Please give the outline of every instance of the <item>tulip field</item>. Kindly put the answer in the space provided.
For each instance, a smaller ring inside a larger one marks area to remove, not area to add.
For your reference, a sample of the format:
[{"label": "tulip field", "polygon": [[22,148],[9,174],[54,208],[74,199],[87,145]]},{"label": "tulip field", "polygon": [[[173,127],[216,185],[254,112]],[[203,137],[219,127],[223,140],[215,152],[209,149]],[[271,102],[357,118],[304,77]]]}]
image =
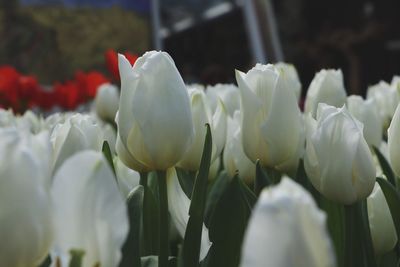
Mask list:
[{"label": "tulip field", "polygon": [[[77,74],[73,80],[56,84],[51,88],[43,89],[33,77],[21,74],[11,67],[0,67],[0,249],[0,267],[262,267],[379,267],[400,266],[400,125],[400,77],[394,76],[390,83],[382,81],[368,88],[366,97],[347,95],[341,70],[323,69],[316,74],[310,85],[301,85],[295,66],[285,63],[257,64],[247,72],[235,69],[236,84],[219,84],[215,85],[185,84],[171,57],[165,52],[150,51],[139,57],[108,51],[106,57],[111,79],[95,72]],[[307,90],[303,108],[299,106],[302,88]]]}]

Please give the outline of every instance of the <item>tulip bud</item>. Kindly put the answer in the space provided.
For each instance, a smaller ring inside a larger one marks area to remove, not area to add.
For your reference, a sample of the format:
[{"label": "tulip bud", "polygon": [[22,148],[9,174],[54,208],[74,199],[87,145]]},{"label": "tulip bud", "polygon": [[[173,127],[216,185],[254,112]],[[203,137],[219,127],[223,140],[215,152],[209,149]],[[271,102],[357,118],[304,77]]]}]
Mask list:
[{"label": "tulip bud", "polygon": [[224,106],[220,100],[218,107],[214,114],[212,114],[205,94],[202,90],[193,89],[189,91],[191,98],[192,116],[194,127],[194,141],[185,154],[182,159],[177,165],[183,169],[195,171],[199,169],[203,150],[206,133],[206,129],[205,124],[210,124],[213,144],[211,163],[220,155],[225,144],[227,118]]},{"label": "tulip bud", "polygon": [[223,102],[229,116],[233,117],[234,112],[240,108],[240,94],[239,90],[235,85],[231,84],[217,84],[213,86],[207,86],[206,92],[207,98],[210,104],[211,109],[213,113],[216,111],[218,105],[219,99]]},{"label": "tulip bud", "polygon": [[371,234],[374,250],[377,255],[382,255],[392,250],[396,244],[398,240],[394,224],[386,199],[378,183],[376,181],[374,188],[371,194],[367,199],[368,216]]},{"label": "tulip bud", "polygon": [[101,150],[103,139],[102,133],[100,127],[95,122],[95,120],[88,115],[84,115],[77,113],[66,120],[66,122],[62,124],[58,124],[54,129],[51,135],[51,141],[53,148],[53,172],[69,157],[80,151],[88,149],[99,151]]},{"label": "tulip bud", "polygon": [[60,267],[65,267],[69,266],[70,257],[69,250],[75,250],[84,251],[82,266],[104,266],[117,267],[121,258],[121,248],[127,236],[129,229],[129,224],[126,204],[119,190],[109,164],[100,152],[90,151],[82,151],[67,159],[56,173],[52,188],[54,221],[55,225],[55,237],[53,247],[53,260],[60,258]]},{"label": "tulip bud", "polygon": [[101,85],[98,89],[95,99],[95,106],[97,115],[104,121],[114,121],[117,110],[118,112],[119,100],[119,95],[118,88],[111,84],[106,83],[106,84]]},{"label": "tulip bud", "polygon": [[375,168],[373,159],[369,148],[363,136],[363,125],[349,114],[345,107],[341,108],[337,108],[324,104],[320,104],[317,114],[317,122],[309,115],[307,119],[307,137],[305,157],[305,170],[311,182],[318,191],[327,198],[343,204],[349,205],[366,198],[371,192],[373,188],[375,180]]},{"label": "tulip bud", "polygon": [[0,266],[19,266],[34,267],[39,266],[47,255],[52,241],[53,233],[51,206],[51,198],[48,190],[50,186],[46,183],[51,180],[49,173],[45,166],[49,167],[49,162],[45,162],[46,155],[38,155],[40,149],[36,150],[41,145],[36,143],[36,137],[33,137],[29,134],[22,134],[14,128],[5,128],[0,130],[0,232],[0,236],[2,241],[0,245]]},{"label": "tulip bud", "polygon": [[299,185],[289,178],[283,178],[280,183],[276,186],[263,190],[257,203],[253,211],[246,231],[242,248],[241,267],[261,267],[265,266],[284,267],[288,266],[307,267],[322,267],[335,266],[335,258],[333,248],[326,227],[326,214],[318,208],[310,194]]},{"label": "tulip bud", "polygon": [[339,107],[343,106],[346,101],[346,93],[343,80],[343,75],[341,70],[327,70],[323,69],[315,75],[307,91],[305,103],[305,113],[311,112],[312,116],[315,117],[319,103],[325,103],[332,106]]},{"label": "tulip bud", "polygon": [[372,99],[364,100],[359,96],[353,95],[348,97],[347,102],[347,106],[350,113],[353,117],[362,122],[364,126],[363,131],[364,136],[366,141],[371,147],[374,146],[379,148],[382,140],[382,122],[374,100]]},{"label": "tulip bud", "polygon": [[255,165],[246,155],[243,150],[242,141],[241,131],[240,126],[240,111],[236,111],[233,118],[228,117],[228,127],[226,144],[224,149],[223,158],[224,166],[230,177],[234,177],[237,170],[239,173],[239,177],[250,183],[254,180],[255,174]]},{"label": "tulip bud", "polygon": [[399,94],[396,89],[392,87],[384,81],[381,81],[377,84],[369,87],[367,91],[367,99],[374,99],[377,106],[378,111],[381,117],[384,131],[389,127],[390,121],[394,114],[396,108],[399,102]]},{"label": "tulip bud", "polygon": [[[236,70],[236,79],[238,83],[241,94],[242,120],[241,125],[243,149],[249,159],[254,162],[259,158],[262,165],[273,168],[293,160],[293,157],[297,154],[299,145],[304,143],[304,133],[301,113],[299,109],[294,91],[287,86],[287,77],[285,71],[280,71],[271,64],[265,65],[258,64],[246,74]],[[295,159],[298,163],[299,158]]]},{"label": "tulip bud", "polygon": [[174,165],[181,159],[192,143],[194,132],[189,97],[184,83],[171,57],[165,52],[150,51],[138,58],[133,67],[123,55],[119,55],[119,67],[121,79],[121,92],[118,121],[118,130],[120,138],[125,147],[137,161],[153,170],[165,170]]},{"label": "tulip bud", "polygon": [[294,65],[292,64],[287,63],[283,62],[279,62],[275,64],[276,67],[287,74],[288,79],[288,87],[294,90],[297,100],[298,102],[299,100],[301,95],[301,91],[302,85],[299,78],[298,73]]},{"label": "tulip bud", "polygon": [[392,120],[388,129],[388,152],[391,166],[393,170],[397,176],[400,176],[400,105],[398,105]]},{"label": "tulip bud", "polygon": [[18,117],[16,117],[16,123],[18,128],[22,130],[25,130],[32,133],[38,133],[41,131],[43,122],[42,118],[40,118],[34,113],[30,110],[27,110],[22,116]]},{"label": "tulip bud", "polygon": [[15,126],[15,118],[13,113],[11,109],[7,110],[1,109],[0,107],[0,127],[4,127]]}]

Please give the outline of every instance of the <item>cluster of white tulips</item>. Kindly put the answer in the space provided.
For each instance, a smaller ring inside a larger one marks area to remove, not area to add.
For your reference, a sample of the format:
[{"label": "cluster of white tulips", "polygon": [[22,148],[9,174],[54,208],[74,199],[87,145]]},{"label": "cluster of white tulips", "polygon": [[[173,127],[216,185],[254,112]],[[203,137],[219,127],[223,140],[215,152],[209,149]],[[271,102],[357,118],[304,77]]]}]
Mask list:
[{"label": "cluster of white tulips", "polygon": [[400,255],[398,237],[400,226],[400,79],[395,77],[390,85],[384,81],[368,88],[366,100],[359,96],[347,96],[341,70],[322,70],[316,74],[308,89],[303,113],[298,104],[302,87],[295,67],[284,63],[257,65],[247,72],[236,71],[236,84],[219,84],[214,86],[186,85],[168,53],[152,51],[144,54],[132,66],[123,55],[119,55],[121,88],[106,83],[99,88],[91,111],[84,113],[55,113],[45,118],[30,111],[20,116],[0,109],[0,259],[0,267],[113,267],[158,266],[251,267],[398,266]]}]

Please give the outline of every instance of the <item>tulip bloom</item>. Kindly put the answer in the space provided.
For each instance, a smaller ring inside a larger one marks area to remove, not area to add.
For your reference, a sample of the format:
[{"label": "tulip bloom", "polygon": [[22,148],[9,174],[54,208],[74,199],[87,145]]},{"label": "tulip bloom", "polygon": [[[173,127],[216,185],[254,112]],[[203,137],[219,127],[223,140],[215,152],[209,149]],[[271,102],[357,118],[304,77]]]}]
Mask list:
[{"label": "tulip bloom", "polygon": [[348,97],[347,102],[347,106],[350,113],[352,115],[364,125],[363,131],[366,142],[371,146],[379,147],[382,141],[382,121],[378,111],[374,99],[363,100],[360,96],[353,95]]},{"label": "tulip bloom", "polygon": [[118,120],[118,129],[120,140],[134,159],[152,170],[165,170],[174,165],[181,159],[192,143],[194,133],[189,96],[184,83],[171,57],[165,52],[150,51],[146,53],[136,61],[133,67],[123,55],[119,55],[119,67],[121,79],[121,93]]},{"label": "tulip bloom", "polygon": [[111,84],[102,84],[98,89],[95,99],[95,107],[97,115],[103,120],[108,121],[114,121],[117,112],[119,107],[119,92],[117,87]]},{"label": "tulip bloom", "polygon": [[59,257],[61,263],[60,267],[69,267],[70,250],[78,250],[84,252],[82,267],[92,267],[96,265],[114,267],[118,266],[121,256],[121,248],[127,236],[129,229],[128,217],[126,204],[120,192],[109,164],[100,152],[90,151],[82,151],[69,158],[59,169],[56,173],[52,187],[53,207],[55,230],[55,236],[52,253],[53,262]]},{"label": "tulip bloom", "polygon": [[[15,267],[36,267],[42,262],[49,252],[50,246],[53,239],[53,232],[51,202],[48,182],[50,181],[49,162],[45,160],[49,151],[39,148],[42,146],[30,134],[20,133],[14,128],[2,128],[0,133],[0,237],[2,241],[0,245],[0,266]],[[44,152],[43,158],[40,152]],[[48,134],[46,137],[48,142]]]},{"label": "tulip bloom", "polygon": [[396,174],[398,176],[400,176],[400,105],[398,105],[388,130],[388,141],[389,157],[391,166],[393,170]]},{"label": "tulip bloom", "polygon": [[371,192],[373,188],[375,180],[375,165],[369,148],[363,136],[363,125],[351,116],[345,107],[339,109],[325,104],[320,104],[317,114],[317,122],[309,115],[307,119],[307,137],[305,159],[305,169],[311,182],[318,191],[327,198],[340,203],[349,205],[366,198]]},{"label": "tulip bloom", "polygon": [[221,101],[219,100],[217,109],[214,114],[212,114],[208,101],[204,92],[198,89],[193,89],[189,91],[191,98],[192,117],[194,125],[194,141],[187,151],[184,155],[181,161],[176,165],[186,170],[196,171],[200,168],[200,163],[203,152],[204,142],[206,134],[206,129],[205,125],[206,123],[210,124],[213,144],[211,163],[220,155],[225,144],[227,123],[227,115],[224,107]]},{"label": "tulip bloom", "polygon": [[241,125],[242,133],[243,150],[249,158],[254,162],[259,158],[262,165],[273,168],[279,168],[285,165],[289,162],[294,162],[295,168],[292,163],[290,168],[283,167],[282,171],[291,171],[292,167],[296,169],[300,156],[299,149],[301,150],[304,144],[304,127],[302,121],[302,117],[294,91],[288,86],[287,75],[284,71],[280,71],[271,64],[265,65],[258,64],[246,74],[236,70],[236,79],[238,83],[241,95],[242,119]]},{"label": "tulip bloom", "polygon": [[311,195],[299,185],[289,178],[283,178],[281,182],[276,186],[263,190],[250,218],[248,226],[246,231],[242,248],[241,267],[262,267],[266,266],[283,267],[291,266],[302,267],[331,267],[335,266],[335,258],[333,248],[326,227],[326,214],[318,208]]},{"label": "tulip bloom", "polygon": [[382,255],[392,250],[396,244],[398,239],[395,228],[393,220],[385,197],[378,183],[376,181],[374,188],[371,194],[367,199],[368,216],[371,234],[374,250],[377,255]]},{"label": "tulip bloom", "polygon": [[279,62],[275,64],[276,67],[287,74],[288,78],[288,86],[294,90],[297,100],[298,101],[299,101],[301,94],[302,85],[299,78],[297,71],[294,65],[287,63],[283,62]]},{"label": "tulip bloom", "polygon": [[343,75],[341,70],[327,70],[323,69],[315,75],[307,91],[305,103],[305,113],[311,112],[312,116],[315,117],[319,103],[325,103],[337,107],[341,107],[346,101],[346,93],[343,80]]}]

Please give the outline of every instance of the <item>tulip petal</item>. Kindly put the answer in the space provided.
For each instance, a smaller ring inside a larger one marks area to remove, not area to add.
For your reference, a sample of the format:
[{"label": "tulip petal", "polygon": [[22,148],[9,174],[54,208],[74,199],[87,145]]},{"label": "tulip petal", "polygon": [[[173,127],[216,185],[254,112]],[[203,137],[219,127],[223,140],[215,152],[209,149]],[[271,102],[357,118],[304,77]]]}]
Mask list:
[{"label": "tulip petal", "polygon": [[245,80],[245,73],[236,70],[236,79],[240,90],[241,98],[242,122],[242,141],[243,149],[247,156],[254,162],[259,159],[263,162],[268,162],[267,158],[267,153],[260,153],[260,151],[268,151],[267,145],[261,137],[260,126],[263,120],[263,113],[262,109],[263,105],[261,101],[251,90],[247,84]]},{"label": "tulip petal", "polygon": [[390,163],[393,169],[397,176],[400,176],[400,105],[398,105],[392,120],[389,128],[388,129],[388,141],[389,155]]},{"label": "tulip petal", "polygon": [[[171,215],[171,219],[175,226],[179,234],[182,238],[184,237],[189,217],[190,199],[186,195],[182,189],[179,183],[175,168],[170,168],[167,172],[167,185],[168,195],[169,211]],[[200,255],[200,260],[203,260],[206,256],[212,244],[209,239],[208,229],[203,225],[201,240]]]}]

